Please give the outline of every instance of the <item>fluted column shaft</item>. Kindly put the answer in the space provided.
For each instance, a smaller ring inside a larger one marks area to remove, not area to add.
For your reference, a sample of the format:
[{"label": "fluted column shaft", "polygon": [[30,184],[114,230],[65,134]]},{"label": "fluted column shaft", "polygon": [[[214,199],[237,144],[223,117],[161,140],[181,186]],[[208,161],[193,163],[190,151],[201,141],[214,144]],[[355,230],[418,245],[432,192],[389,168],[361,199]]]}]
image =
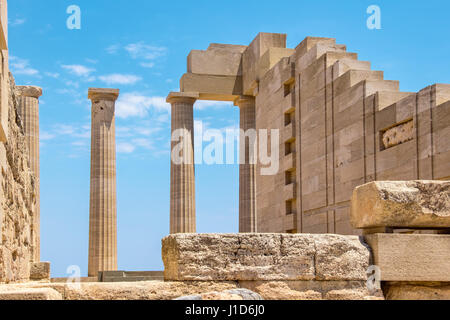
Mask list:
[{"label": "fluted column shaft", "polygon": [[117,223],[116,190],[116,158],[115,135],[115,102],[119,94],[119,90],[107,89],[89,89],[89,97],[92,101],[91,150],[90,204],[89,241],[89,251],[88,272],[89,276],[96,276],[99,271],[112,271],[117,270]]},{"label": "fluted column shaft", "polygon": [[195,175],[194,152],[194,133],[193,106],[199,94],[187,93],[172,93],[167,97],[167,102],[171,104],[171,129],[172,133],[171,150],[171,175],[170,198],[170,233],[196,233],[195,193]]},{"label": "fluted column shaft", "polygon": [[16,94],[18,101],[18,113],[22,120],[28,148],[29,164],[32,171],[35,177],[35,188],[36,204],[33,219],[31,239],[32,239],[33,252],[32,256],[33,262],[40,262],[40,171],[39,148],[39,98],[42,94],[42,89],[34,86],[16,86]]},{"label": "fluted column shaft", "polygon": [[[241,157],[244,162],[241,161],[239,171],[239,233],[257,233],[256,197],[256,163],[251,163],[250,159],[251,155],[251,148],[253,152],[253,146],[250,146],[250,140],[241,136],[240,143],[240,150],[245,151],[245,158]],[[256,126],[255,111],[255,101],[254,97],[245,96],[241,96],[236,102],[240,109],[240,128],[244,133],[251,129],[255,130]]]}]

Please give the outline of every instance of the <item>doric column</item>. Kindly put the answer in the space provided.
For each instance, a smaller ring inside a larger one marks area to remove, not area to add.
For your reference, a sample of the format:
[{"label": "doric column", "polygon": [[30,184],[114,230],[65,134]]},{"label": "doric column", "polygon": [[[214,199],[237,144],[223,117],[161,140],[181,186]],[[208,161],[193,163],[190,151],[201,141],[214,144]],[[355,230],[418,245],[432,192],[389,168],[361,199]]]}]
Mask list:
[{"label": "doric column", "polygon": [[171,143],[171,175],[170,198],[170,233],[196,233],[195,197],[195,176],[194,153],[194,135],[193,106],[199,95],[195,93],[177,93],[171,92],[167,98],[167,102],[171,104],[171,130],[172,134]]},{"label": "doric column", "polygon": [[40,262],[40,173],[39,150],[39,98],[42,94],[42,90],[40,87],[32,86],[16,86],[16,94],[18,102],[18,113],[22,120],[24,127],[24,131],[27,143],[30,167],[36,179],[35,183],[36,201],[35,214],[33,218],[32,230],[33,262]]},{"label": "doric column", "polygon": [[115,136],[115,102],[119,95],[119,90],[115,89],[107,89],[89,88],[88,98],[92,101],[91,126],[91,166],[90,189],[90,211],[89,234],[89,255],[88,272],[89,276],[96,276],[99,271],[112,271],[117,270],[117,218],[116,195],[116,159]]},{"label": "doric column", "polygon": [[[241,154],[241,161],[239,171],[239,233],[253,233],[257,232],[256,199],[256,162],[249,161],[255,149],[250,145],[252,132],[256,135],[256,131],[252,131],[256,129],[255,108],[255,98],[250,96],[241,96],[235,102],[240,109],[240,130],[246,134],[243,137],[241,134],[240,145],[240,150],[245,152],[245,159],[243,154]],[[256,159],[256,154],[254,154],[254,159]]]}]

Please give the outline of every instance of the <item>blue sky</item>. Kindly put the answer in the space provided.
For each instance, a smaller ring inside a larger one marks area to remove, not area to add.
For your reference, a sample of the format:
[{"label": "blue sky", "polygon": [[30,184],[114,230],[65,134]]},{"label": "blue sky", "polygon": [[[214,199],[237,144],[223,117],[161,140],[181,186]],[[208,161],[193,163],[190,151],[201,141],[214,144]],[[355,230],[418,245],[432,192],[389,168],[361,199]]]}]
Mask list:
[{"label": "blue sky", "polygon": [[[386,79],[399,80],[402,91],[415,91],[434,83],[450,83],[449,1],[430,0],[425,2],[365,0],[333,1],[233,1],[69,0],[14,0],[9,2],[9,29],[10,67],[19,85],[28,84],[41,86],[43,90],[40,111],[41,156],[41,260],[52,262],[52,276],[65,276],[68,265],[80,265],[83,276],[87,274],[90,158],[90,103],[86,95],[89,87],[112,87],[121,89],[121,96],[116,106],[118,227],[118,254],[119,270],[162,270],[160,239],[169,233],[169,190],[170,162],[169,155],[170,113],[165,98],[170,91],[178,90],[180,77],[186,70],[186,57],[191,49],[206,49],[210,42],[247,45],[260,32],[288,33],[288,47],[294,47],[307,36],[336,37],[338,43],[347,45],[348,51],[357,52],[360,60],[370,60],[374,70],[384,70]],[[196,170],[197,227],[199,232],[238,232],[238,165],[198,165]],[[196,104],[195,118],[212,129],[239,127],[239,110],[226,103],[203,103]],[[370,30],[366,27],[367,7],[373,3],[381,7],[382,30]],[[68,5],[78,5],[81,9],[81,30],[69,30],[66,26]]]}]

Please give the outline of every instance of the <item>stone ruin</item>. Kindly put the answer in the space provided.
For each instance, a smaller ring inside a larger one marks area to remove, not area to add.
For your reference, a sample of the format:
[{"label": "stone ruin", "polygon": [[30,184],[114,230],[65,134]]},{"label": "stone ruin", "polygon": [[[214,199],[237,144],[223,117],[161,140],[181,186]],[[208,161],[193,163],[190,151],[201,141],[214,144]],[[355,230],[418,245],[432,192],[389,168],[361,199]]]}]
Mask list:
[{"label": "stone ruin", "polygon": [[[126,272],[117,270],[116,186],[114,103],[119,94],[119,90],[91,88],[88,95],[92,102],[91,181],[89,247],[89,277],[80,279],[81,283],[71,283],[64,279],[50,279],[50,263],[40,261],[39,150],[39,99],[43,90],[32,86],[16,86],[8,68],[7,1],[1,1],[0,45],[2,50],[0,86],[0,155],[1,177],[0,203],[0,299],[25,299],[29,300],[132,299],[251,300],[260,299],[329,300],[436,299],[450,299],[450,85],[436,84],[416,93],[400,92],[398,81],[383,80],[383,72],[370,70],[370,62],[362,61],[333,39],[308,37],[294,49],[286,48],[286,35],[260,33],[249,46],[211,44],[206,51],[193,50],[188,57],[188,72],[181,77],[181,92],[169,94],[167,101],[172,105],[172,131],[182,128],[193,134],[193,104],[198,100],[232,101],[241,109],[241,129],[280,129],[280,168],[277,174],[269,176],[259,174],[262,164],[248,161],[240,165],[239,212],[239,234],[196,234],[195,205],[195,176],[192,139],[186,139],[183,154],[186,164],[171,163],[170,234],[162,240],[163,275],[158,272]],[[249,154],[249,145],[243,140],[244,151]]]},{"label": "stone ruin", "polygon": [[[252,164],[248,160],[240,165],[239,186],[239,232],[248,232],[362,234],[350,222],[351,195],[356,187],[372,181],[393,180],[448,180],[450,176],[450,142],[449,138],[450,116],[450,84],[436,84],[425,88],[416,93],[399,91],[399,81],[384,80],[383,72],[371,70],[370,61],[359,61],[356,53],[346,51],[346,45],[336,44],[335,39],[307,37],[294,49],[286,48],[286,34],[261,33],[247,46],[212,43],[206,50],[191,50],[187,60],[187,72],[180,79],[181,92],[169,94],[167,101],[172,104],[172,131],[183,128],[193,135],[193,103],[198,100],[233,101],[241,110],[240,128],[244,130],[279,129],[279,169],[276,175],[263,175],[260,170],[266,166],[259,162]],[[194,165],[192,160],[189,164],[179,165],[172,163],[171,190],[171,232],[195,232],[195,194]],[[248,154],[250,145],[246,142],[244,151]],[[193,141],[187,147],[194,150]]]}]

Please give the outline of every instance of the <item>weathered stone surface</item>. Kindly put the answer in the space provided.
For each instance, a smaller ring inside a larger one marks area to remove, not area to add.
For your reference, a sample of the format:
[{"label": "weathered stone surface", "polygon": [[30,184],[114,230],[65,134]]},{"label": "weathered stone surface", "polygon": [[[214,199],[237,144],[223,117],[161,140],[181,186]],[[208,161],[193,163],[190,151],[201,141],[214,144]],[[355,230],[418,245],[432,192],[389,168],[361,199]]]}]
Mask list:
[{"label": "weathered stone surface", "polygon": [[32,241],[35,237],[34,218],[36,211],[36,179],[29,166],[30,161],[28,155],[27,141],[24,133],[22,120],[18,115],[18,106],[15,94],[15,84],[12,75],[9,79],[9,91],[2,92],[2,100],[4,96],[9,103],[8,120],[8,142],[0,144],[0,160],[2,184],[2,190],[0,194],[1,207],[0,214],[0,283],[4,282],[8,283],[28,280],[30,275],[30,264],[37,249]]},{"label": "weathered stone surface", "polygon": [[231,280],[263,280],[267,281],[282,280],[366,280],[365,272],[369,264],[369,251],[356,236],[294,234],[178,234],[169,236],[163,239],[162,255],[165,266],[165,280],[212,280],[216,281]]},{"label": "weathered stone surface", "polygon": [[35,178],[34,184],[36,203],[33,219],[33,229],[31,242],[34,249],[32,261],[35,262],[40,262],[40,159],[39,152],[40,148],[39,137],[39,98],[42,94],[42,90],[40,87],[30,86],[16,86],[17,112],[22,121],[23,129],[26,138],[30,168]]},{"label": "weathered stone surface", "polygon": [[39,98],[41,95],[42,97],[42,88],[35,86],[16,86],[15,90],[15,94],[18,96],[24,96],[28,97]]},{"label": "weathered stone surface", "polygon": [[73,283],[51,283],[35,282],[4,285],[0,285],[0,292],[8,292],[21,291],[31,289],[37,289],[48,288],[60,293],[64,300],[171,300],[183,296],[198,295],[210,292],[222,292],[233,289],[238,289],[237,282],[210,282],[206,281],[196,282],[189,281],[181,282],[144,281],[138,282],[97,283],[93,282]]},{"label": "weathered stone surface", "polygon": [[324,300],[375,300],[376,298],[381,299],[383,299],[381,297],[369,296],[367,296],[367,292],[364,290],[354,290],[345,289],[341,290],[332,290],[326,293],[324,298],[326,299]]},{"label": "weathered stone surface", "polygon": [[382,140],[384,148],[386,149],[411,140],[414,138],[414,124],[412,120],[405,123],[400,124],[385,131],[383,134]]},{"label": "weathered stone surface", "polygon": [[0,285],[0,292],[15,293],[29,290],[50,289],[59,293],[63,299],[68,300],[191,300],[257,300],[261,299],[270,300],[310,300],[333,299],[349,300],[356,299],[383,299],[381,291],[370,296],[363,281],[253,281],[231,282],[193,281],[168,282],[158,281],[142,282],[98,283],[51,283],[35,282],[6,285]]},{"label": "weathered stone surface", "polygon": [[352,199],[351,220],[353,227],[358,228],[393,227],[414,228],[450,228],[450,181],[376,181],[358,187],[354,190]]},{"label": "weathered stone surface", "polygon": [[435,281],[450,282],[450,235],[414,234],[375,234],[364,237],[373,251],[374,264],[380,268],[382,281]]},{"label": "weathered stone surface", "polygon": [[247,289],[234,289],[221,292],[213,292],[205,293],[198,295],[186,296],[180,297],[173,300],[263,300],[263,298],[258,294]]},{"label": "weathered stone surface", "polygon": [[393,283],[387,282],[383,289],[387,300],[450,300],[450,283]]},{"label": "weathered stone surface", "polygon": [[33,280],[50,280],[50,262],[38,262],[36,263],[31,263],[30,272],[30,279]]},{"label": "weathered stone surface", "polygon": [[362,243],[359,237],[355,236],[327,235],[328,236],[315,235],[316,256],[315,257],[316,279],[321,280],[362,280],[366,279],[366,271],[369,266],[370,252]]},{"label": "weathered stone surface", "polygon": [[239,281],[239,285],[260,294],[266,300],[312,300],[329,299],[333,300],[338,299],[347,300],[351,300],[355,298],[360,299],[383,299],[383,294],[381,290],[376,290],[370,293],[366,285],[366,281],[327,281],[317,280],[315,281]]},{"label": "weathered stone surface", "polygon": [[266,300],[321,300],[323,295],[319,292],[311,290],[304,291],[300,291],[296,290],[290,288],[287,283],[283,282],[266,282],[261,284],[255,288],[258,293]]},{"label": "weathered stone surface", "polygon": [[68,300],[171,300],[181,296],[194,295],[198,295],[207,292],[220,292],[231,289],[237,288],[236,283],[224,282],[171,282],[152,281],[148,282],[140,282],[128,283],[124,282],[118,283],[83,283],[79,285],[66,285],[65,290],[65,299]]},{"label": "weathered stone surface", "polygon": [[61,294],[54,290],[50,288],[25,288],[27,289],[22,289],[11,291],[0,291],[0,300],[62,300]]}]

